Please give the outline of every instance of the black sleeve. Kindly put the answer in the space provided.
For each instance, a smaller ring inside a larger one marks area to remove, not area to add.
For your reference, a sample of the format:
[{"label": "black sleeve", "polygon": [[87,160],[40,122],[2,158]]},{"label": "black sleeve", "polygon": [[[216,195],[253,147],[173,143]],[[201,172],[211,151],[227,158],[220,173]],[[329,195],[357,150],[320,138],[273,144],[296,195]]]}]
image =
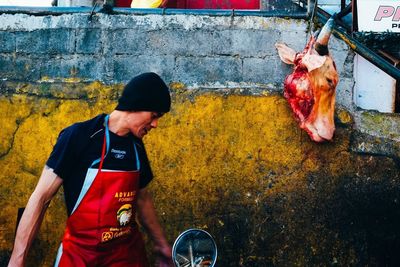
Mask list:
[{"label": "black sleeve", "polygon": [[153,174],[151,168],[147,155],[143,142],[140,141],[138,147],[138,152],[140,160],[141,167],[140,174],[140,188],[143,188],[147,186],[153,178]]},{"label": "black sleeve", "polygon": [[76,144],[74,144],[76,140],[74,137],[75,135],[75,126],[71,126],[61,131],[59,135],[56,143],[53,148],[53,150],[49,158],[46,163],[48,167],[52,168],[57,175],[64,180],[69,176],[69,172],[72,168],[77,157],[77,153],[75,151],[77,148]]}]

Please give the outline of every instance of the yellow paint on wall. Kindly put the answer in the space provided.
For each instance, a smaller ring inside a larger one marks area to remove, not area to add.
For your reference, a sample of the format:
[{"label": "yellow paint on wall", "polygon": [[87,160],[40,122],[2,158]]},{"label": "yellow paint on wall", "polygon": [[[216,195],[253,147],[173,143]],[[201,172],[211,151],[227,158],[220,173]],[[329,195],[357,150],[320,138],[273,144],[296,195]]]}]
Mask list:
[{"label": "yellow paint on wall", "polygon": [[[165,225],[167,234],[170,239],[186,227],[200,226],[206,228],[212,218],[210,215],[232,205],[259,205],[266,197],[277,194],[285,194],[305,187],[307,174],[324,168],[334,175],[340,175],[350,163],[345,162],[349,159],[347,150],[348,138],[347,133],[338,131],[334,141],[324,145],[312,143],[306,134],[299,130],[285,101],[281,95],[249,96],[230,95],[226,96],[209,93],[188,98],[186,93],[183,91],[173,96],[173,109],[160,120],[159,129],[153,131],[144,139],[156,179],[150,185],[162,222],[169,222]],[[0,97],[1,128],[0,135],[0,187],[2,212],[0,216],[2,242],[0,249],[10,250],[12,246],[17,208],[24,207],[37,182],[40,173],[61,129],[75,122],[88,119],[102,112],[111,112],[117,103],[113,99],[118,92],[115,88],[103,86],[97,82],[85,87],[88,99],[76,100],[50,99],[17,95],[9,97]],[[51,266],[63,230],[66,217],[61,191],[52,203],[46,216],[39,237],[39,248],[46,251],[46,255],[38,255],[32,251],[31,262],[44,266]],[[223,226],[225,222],[219,219],[219,223]]]}]

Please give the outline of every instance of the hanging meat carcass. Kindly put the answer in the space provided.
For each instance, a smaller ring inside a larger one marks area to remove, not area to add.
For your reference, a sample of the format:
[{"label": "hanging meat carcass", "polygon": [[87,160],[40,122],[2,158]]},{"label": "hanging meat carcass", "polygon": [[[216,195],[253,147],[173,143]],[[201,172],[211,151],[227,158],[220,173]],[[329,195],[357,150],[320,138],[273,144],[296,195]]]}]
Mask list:
[{"label": "hanging meat carcass", "polygon": [[331,140],[335,131],[334,118],[335,96],[335,89],[339,79],[335,64],[328,50],[328,43],[334,24],[334,19],[332,16],[327,22],[322,29],[317,38],[311,37],[303,52],[298,53],[284,44],[278,43],[275,45],[282,61],[288,64],[294,64],[294,69],[293,73],[287,76],[284,83],[284,95],[293,111],[301,129],[305,130],[313,141],[320,142]]}]

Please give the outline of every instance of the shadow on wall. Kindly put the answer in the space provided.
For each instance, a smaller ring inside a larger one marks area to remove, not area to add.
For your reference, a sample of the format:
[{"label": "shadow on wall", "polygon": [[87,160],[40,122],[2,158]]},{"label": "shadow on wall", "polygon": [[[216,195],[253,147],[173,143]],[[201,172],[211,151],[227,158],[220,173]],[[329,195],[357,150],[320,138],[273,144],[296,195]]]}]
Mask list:
[{"label": "shadow on wall", "polygon": [[8,261],[11,255],[11,252],[7,250],[0,250],[0,266],[6,266],[8,265]]},{"label": "shadow on wall", "polygon": [[[214,217],[214,221],[208,229],[211,233],[217,233],[216,240],[219,251],[218,266],[289,266],[366,266],[400,266],[400,257],[398,253],[400,249],[400,211],[399,207],[400,191],[399,184],[395,185],[390,177],[383,177],[379,180],[366,176],[356,176],[332,177],[325,173],[314,173],[307,176],[307,188],[298,188],[297,192],[285,192],[264,198],[257,207],[251,204],[233,205],[221,202],[221,208],[232,212],[220,216],[215,215],[221,212],[218,208],[209,210],[204,216]],[[241,193],[231,192],[233,200]],[[370,157],[362,157],[363,162]]]},{"label": "shadow on wall", "polygon": [[328,204],[331,208],[331,212],[328,214],[326,224],[339,233],[340,238],[346,240],[354,246],[355,253],[358,255],[360,265],[381,266],[399,266],[400,262],[400,227],[400,211],[399,207],[400,195],[400,187],[393,185],[393,178],[383,175],[381,181],[374,180],[370,177],[345,177],[335,193],[329,200]]}]

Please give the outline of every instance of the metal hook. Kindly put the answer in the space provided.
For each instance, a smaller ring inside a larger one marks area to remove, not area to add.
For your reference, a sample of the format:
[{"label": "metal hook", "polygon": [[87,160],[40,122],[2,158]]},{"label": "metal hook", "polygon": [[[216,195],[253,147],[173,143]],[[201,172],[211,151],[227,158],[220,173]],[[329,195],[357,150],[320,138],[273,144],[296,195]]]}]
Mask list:
[{"label": "metal hook", "polygon": [[94,14],[94,11],[98,4],[96,1],[92,9],[88,19],[90,23],[92,20],[92,18]]},{"label": "metal hook", "polygon": [[[318,0],[309,0],[308,3],[309,6],[307,8],[308,8],[308,12],[310,16],[309,21],[308,32],[306,36],[306,45],[308,42],[309,36],[307,35],[311,34],[314,26],[314,19],[317,7],[318,7]],[[311,7],[312,6],[310,6],[312,3],[314,4],[311,11]],[[311,12],[311,15],[310,13]]]}]

